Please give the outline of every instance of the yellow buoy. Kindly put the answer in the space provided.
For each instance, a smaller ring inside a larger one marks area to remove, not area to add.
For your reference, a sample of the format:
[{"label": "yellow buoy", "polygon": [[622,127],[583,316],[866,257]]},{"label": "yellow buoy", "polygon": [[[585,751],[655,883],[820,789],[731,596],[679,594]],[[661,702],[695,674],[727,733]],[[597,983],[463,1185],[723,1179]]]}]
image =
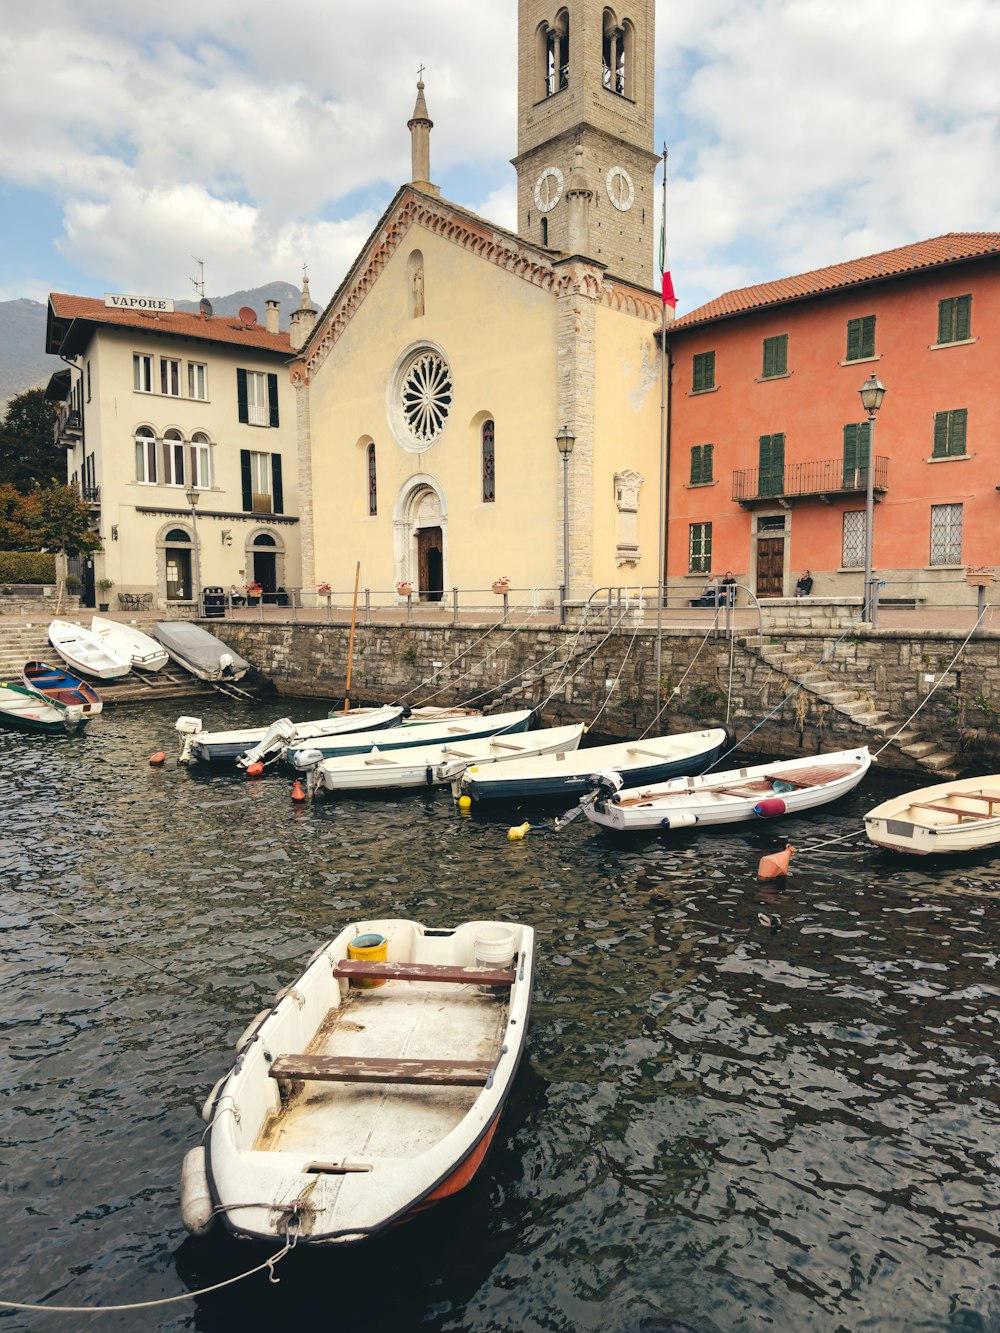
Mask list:
[{"label": "yellow buoy", "polygon": [[460,809],[466,810],[471,808],[472,800],[470,796],[466,795],[461,795],[458,800],[458,805]]},{"label": "yellow buoy", "polygon": [[509,828],[507,836],[510,841],[523,839],[530,828],[530,823],[526,822],[521,825]]}]

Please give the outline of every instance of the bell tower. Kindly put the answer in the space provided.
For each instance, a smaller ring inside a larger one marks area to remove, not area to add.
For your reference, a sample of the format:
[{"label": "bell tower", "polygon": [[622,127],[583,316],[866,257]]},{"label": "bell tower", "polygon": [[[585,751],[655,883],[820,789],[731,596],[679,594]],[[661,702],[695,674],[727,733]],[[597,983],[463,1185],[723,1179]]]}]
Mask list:
[{"label": "bell tower", "polygon": [[659,157],[653,150],[655,0],[627,0],[611,5],[602,0],[518,0],[518,151],[513,163],[518,173],[518,230],[527,240],[559,251],[571,252],[570,208],[566,191],[578,144],[583,150],[583,169],[594,192],[589,214],[589,257],[605,264],[609,273],[649,289],[653,287],[654,173]]}]

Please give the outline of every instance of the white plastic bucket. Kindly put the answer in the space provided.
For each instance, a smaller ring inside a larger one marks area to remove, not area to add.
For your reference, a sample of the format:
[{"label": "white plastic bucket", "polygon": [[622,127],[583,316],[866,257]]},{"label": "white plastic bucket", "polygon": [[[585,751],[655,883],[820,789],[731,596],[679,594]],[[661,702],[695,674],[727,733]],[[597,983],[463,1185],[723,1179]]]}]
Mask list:
[{"label": "white plastic bucket", "polygon": [[[512,968],[516,953],[516,941],[514,932],[507,926],[485,926],[478,929],[475,935],[474,946],[476,966],[487,968]],[[482,986],[480,991],[498,996],[510,993],[503,987]]]}]

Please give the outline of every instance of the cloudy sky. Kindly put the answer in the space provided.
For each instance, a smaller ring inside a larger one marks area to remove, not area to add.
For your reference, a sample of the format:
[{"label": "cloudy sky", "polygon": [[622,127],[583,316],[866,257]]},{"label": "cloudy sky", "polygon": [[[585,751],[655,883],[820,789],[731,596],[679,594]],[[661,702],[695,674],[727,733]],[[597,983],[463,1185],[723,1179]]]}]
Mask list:
[{"label": "cloudy sky", "polygon": [[[417,64],[424,63],[432,131],[432,176],[447,197],[508,227],[515,226],[516,0],[281,0],[32,0],[6,0],[0,41],[0,299],[127,291],[189,297],[200,257],[209,296],[280,279],[297,283],[306,261],[314,297],[325,303],[398,185],[409,176],[409,135]],[[670,152],[669,249],[680,314],[724,291],[950,231],[1000,230],[1000,2],[992,0],[659,0],[657,28],[656,150],[666,141]]]}]

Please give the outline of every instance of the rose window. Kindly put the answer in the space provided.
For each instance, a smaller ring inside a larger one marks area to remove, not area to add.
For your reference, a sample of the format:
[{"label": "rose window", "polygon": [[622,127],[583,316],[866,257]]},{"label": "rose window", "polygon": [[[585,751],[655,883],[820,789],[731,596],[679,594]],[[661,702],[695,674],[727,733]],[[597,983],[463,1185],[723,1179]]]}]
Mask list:
[{"label": "rose window", "polygon": [[400,403],[406,428],[414,440],[424,445],[432,443],[441,433],[447,421],[452,399],[452,380],[450,370],[442,355],[426,348],[415,356],[404,373],[400,387]]}]

